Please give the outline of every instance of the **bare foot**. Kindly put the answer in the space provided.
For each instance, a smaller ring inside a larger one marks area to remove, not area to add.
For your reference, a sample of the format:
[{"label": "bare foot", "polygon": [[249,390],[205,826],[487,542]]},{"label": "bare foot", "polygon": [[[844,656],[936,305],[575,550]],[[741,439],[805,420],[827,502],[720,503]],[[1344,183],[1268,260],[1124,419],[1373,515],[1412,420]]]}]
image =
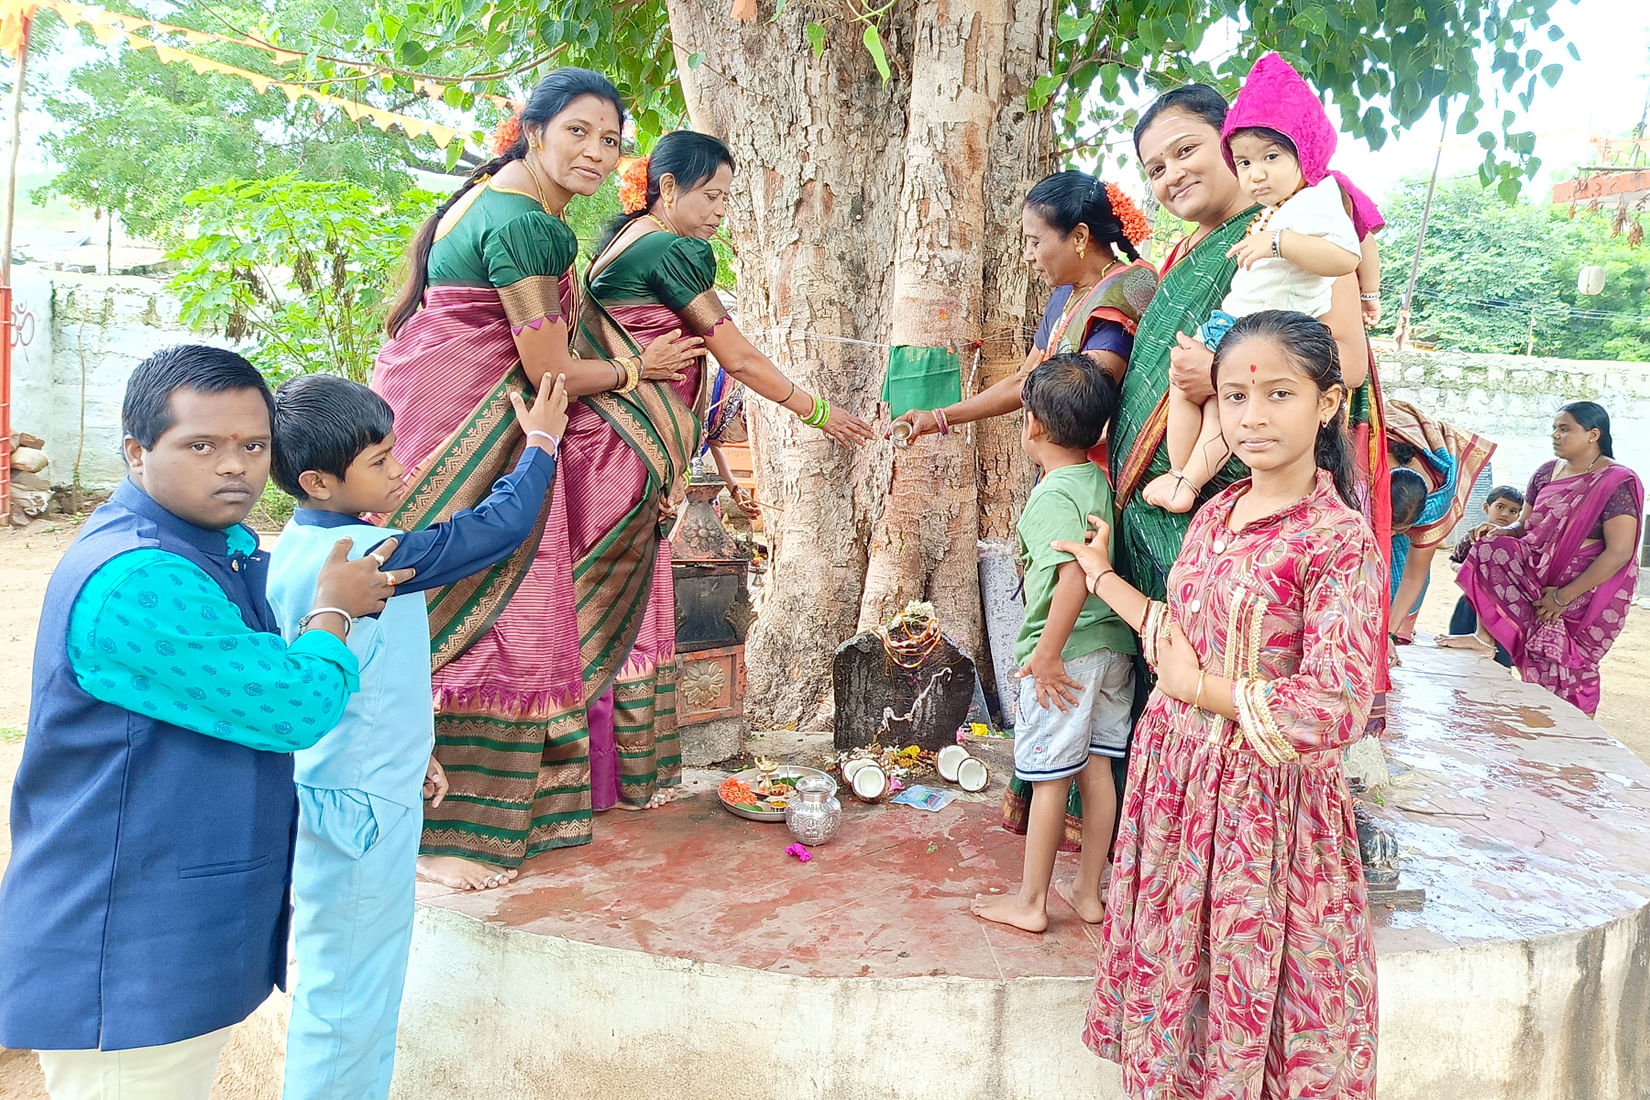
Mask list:
[{"label": "bare foot", "polygon": [[971,912],[982,919],[1019,928],[1028,932],[1039,933],[1045,932],[1049,924],[1046,909],[1035,909],[1024,904],[1017,894],[977,894],[971,904]]},{"label": "bare foot", "polygon": [[1104,904],[1099,893],[1083,897],[1077,896],[1075,890],[1075,879],[1061,879],[1054,883],[1055,892],[1069,904],[1086,923],[1097,924],[1103,920],[1105,909]]},{"label": "bare foot", "polygon": [[681,795],[682,791],[680,786],[673,785],[671,786],[657,788],[649,802],[648,808],[659,808],[674,801]]},{"label": "bare foot", "polygon": [[1475,635],[1441,635],[1435,638],[1436,647],[1454,649],[1472,652],[1482,655],[1490,655],[1495,652],[1494,647],[1485,643]]},{"label": "bare foot", "polygon": [[461,857],[449,856],[419,856],[417,863],[417,873],[421,878],[458,890],[482,890],[503,885],[515,879],[519,873],[518,869],[501,867]]}]

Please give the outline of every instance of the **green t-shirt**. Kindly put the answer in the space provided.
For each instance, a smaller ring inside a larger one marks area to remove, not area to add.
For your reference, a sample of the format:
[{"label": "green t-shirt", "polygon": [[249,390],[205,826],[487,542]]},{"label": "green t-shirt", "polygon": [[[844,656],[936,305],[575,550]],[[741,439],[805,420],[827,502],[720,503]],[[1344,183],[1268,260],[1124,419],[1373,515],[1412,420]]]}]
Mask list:
[{"label": "green t-shirt", "polygon": [[[1091,514],[1113,520],[1113,497],[1101,467],[1089,461],[1048,471],[1032,490],[1018,524],[1019,554],[1024,576],[1025,619],[1014,649],[1015,660],[1022,664],[1032,655],[1047,623],[1061,563],[1073,560],[1071,555],[1050,548],[1051,540],[1085,541],[1088,534],[1087,516]],[[1136,635],[1104,601],[1090,595],[1082,609],[1063,648],[1062,659],[1071,660],[1102,649],[1129,654],[1136,653]]]}]

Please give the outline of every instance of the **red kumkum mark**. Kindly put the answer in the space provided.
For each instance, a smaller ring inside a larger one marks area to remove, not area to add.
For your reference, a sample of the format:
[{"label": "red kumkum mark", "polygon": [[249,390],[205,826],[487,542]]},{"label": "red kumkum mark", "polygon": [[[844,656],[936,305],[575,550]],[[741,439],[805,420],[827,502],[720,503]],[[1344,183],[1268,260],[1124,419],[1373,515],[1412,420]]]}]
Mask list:
[{"label": "red kumkum mark", "polygon": [[1252,374],[1257,373],[1258,367],[1256,364],[1250,363],[1249,368]]}]

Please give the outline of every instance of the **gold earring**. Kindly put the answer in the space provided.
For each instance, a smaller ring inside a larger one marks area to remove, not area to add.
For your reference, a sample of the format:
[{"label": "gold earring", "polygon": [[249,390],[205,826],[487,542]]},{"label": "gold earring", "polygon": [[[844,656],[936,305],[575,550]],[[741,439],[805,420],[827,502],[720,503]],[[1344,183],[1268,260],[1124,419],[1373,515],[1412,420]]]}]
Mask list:
[{"label": "gold earring", "polygon": [[1076,252],[1079,259],[1084,258],[1086,251],[1086,244],[1080,243],[1076,248]]}]

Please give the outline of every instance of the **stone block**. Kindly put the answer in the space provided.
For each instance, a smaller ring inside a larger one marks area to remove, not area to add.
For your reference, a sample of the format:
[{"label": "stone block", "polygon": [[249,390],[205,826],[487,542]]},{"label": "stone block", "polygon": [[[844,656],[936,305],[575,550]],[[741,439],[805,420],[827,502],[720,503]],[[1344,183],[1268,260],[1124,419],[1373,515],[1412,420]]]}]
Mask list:
[{"label": "stone block", "polygon": [[12,433],[10,438],[11,450],[15,451],[19,447],[40,450],[45,446],[44,440],[30,433],[21,431]]},{"label": "stone block", "polygon": [[738,757],[743,751],[747,724],[745,719],[741,716],[713,720],[680,727],[679,734],[682,763],[689,767],[705,767]]},{"label": "stone block", "polygon": [[41,474],[27,472],[20,470],[13,470],[11,476],[11,482],[13,490],[50,491],[51,487],[49,480]]},{"label": "stone block", "polygon": [[45,491],[14,488],[11,494],[11,503],[14,514],[19,510],[29,519],[37,518],[46,514],[51,504],[51,494],[49,490]]},{"label": "stone block", "polygon": [[838,751],[878,742],[887,747],[915,744],[932,751],[955,741],[958,729],[965,723],[975,694],[976,674],[975,663],[945,637],[911,669],[893,660],[877,632],[866,632],[844,643],[834,654],[833,681],[835,707],[834,742]]},{"label": "stone block", "polygon": [[31,473],[37,473],[46,468],[49,463],[47,456],[39,449],[19,446],[11,455],[11,464],[13,469]]}]

